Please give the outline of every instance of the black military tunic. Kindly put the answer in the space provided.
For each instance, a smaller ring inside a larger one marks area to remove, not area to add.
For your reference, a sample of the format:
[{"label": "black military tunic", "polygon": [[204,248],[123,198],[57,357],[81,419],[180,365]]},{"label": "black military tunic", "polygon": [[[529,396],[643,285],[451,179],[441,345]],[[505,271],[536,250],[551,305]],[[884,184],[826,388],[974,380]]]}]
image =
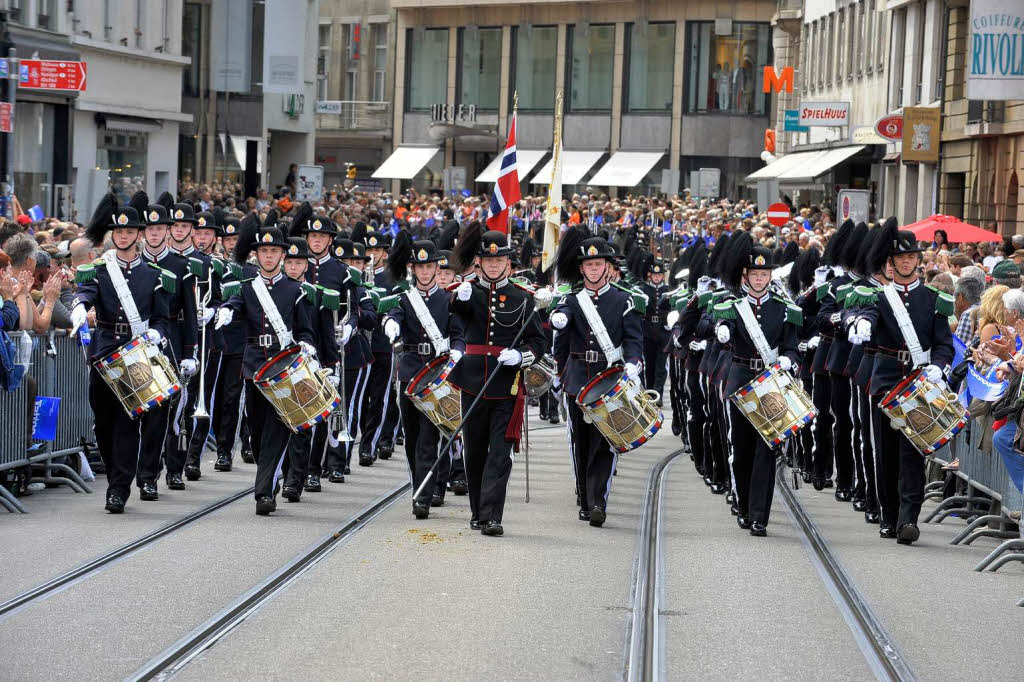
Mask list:
[{"label": "black military tunic", "polygon": [[668,342],[668,333],[664,328],[666,314],[659,305],[660,299],[669,288],[663,283],[656,285],[648,281],[637,287],[648,298],[643,317],[643,381],[646,389],[657,391],[660,395],[664,390],[667,369],[666,360],[666,346]]},{"label": "black military tunic", "polygon": [[[361,463],[368,457],[373,461],[380,453],[390,456],[398,426],[399,417],[393,377],[395,357],[391,345],[382,330],[382,320],[378,319],[371,333],[370,346],[372,357],[362,409],[360,425],[361,434],[360,451]],[[377,291],[385,294],[390,293],[395,286],[395,282],[386,268],[380,267],[373,273],[373,285]]]}]

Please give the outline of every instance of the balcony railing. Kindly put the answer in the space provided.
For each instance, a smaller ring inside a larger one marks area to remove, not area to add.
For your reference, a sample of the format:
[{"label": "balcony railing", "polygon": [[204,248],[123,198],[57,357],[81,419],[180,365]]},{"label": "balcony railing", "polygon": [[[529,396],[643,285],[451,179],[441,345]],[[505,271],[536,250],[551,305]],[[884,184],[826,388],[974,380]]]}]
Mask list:
[{"label": "balcony railing", "polygon": [[390,102],[360,101],[323,101],[316,103],[315,115],[316,129],[321,130],[366,131],[386,130],[391,128],[392,122],[392,110]]}]

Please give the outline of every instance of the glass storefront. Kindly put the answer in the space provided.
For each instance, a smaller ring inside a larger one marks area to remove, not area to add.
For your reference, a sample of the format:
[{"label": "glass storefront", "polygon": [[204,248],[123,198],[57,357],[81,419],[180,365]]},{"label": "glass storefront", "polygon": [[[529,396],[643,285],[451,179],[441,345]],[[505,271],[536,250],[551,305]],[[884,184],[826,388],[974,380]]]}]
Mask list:
[{"label": "glass storefront", "polygon": [[557,53],[557,26],[532,26],[525,29],[513,26],[514,72],[514,90],[518,92],[518,104],[520,109],[534,111],[554,111],[555,74]]},{"label": "glass storefront", "polygon": [[127,203],[135,192],[145,188],[148,133],[123,131],[113,129],[99,128],[96,159],[96,170],[106,170],[111,189],[122,203]]},{"label": "glass storefront", "polygon": [[35,205],[40,205],[49,215],[54,178],[54,157],[55,109],[54,105],[36,102],[20,101],[15,105],[17,119],[15,139],[14,188],[17,197],[24,211]]},{"label": "glass storefront", "polygon": [[672,112],[673,82],[675,55],[675,23],[657,23],[652,24],[629,24],[626,36],[626,56],[628,60],[626,87],[628,91],[627,112]]},{"label": "glass storefront", "polygon": [[433,104],[446,101],[447,97],[448,53],[449,29],[431,29],[415,30],[411,29],[407,31],[406,106],[408,111],[429,110]]},{"label": "glass storefront", "polygon": [[615,34],[615,25],[606,25],[568,26],[569,52],[571,59],[568,69],[567,88],[570,94],[568,101],[569,111],[610,111],[612,90]]},{"label": "glass storefront", "polygon": [[475,105],[478,111],[497,111],[500,87],[501,61],[501,28],[460,28],[459,33],[460,50],[458,100],[458,104]]},{"label": "glass storefront", "polygon": [[687,113],[722,113],[748,115],[765,115],[770,96],[761,92],[761,76],[764,66],[771,64],[771,29],[768,23],[752,23],[730,22],[731,32],[722,31],[722,22],[688,22],[688,72]]}]

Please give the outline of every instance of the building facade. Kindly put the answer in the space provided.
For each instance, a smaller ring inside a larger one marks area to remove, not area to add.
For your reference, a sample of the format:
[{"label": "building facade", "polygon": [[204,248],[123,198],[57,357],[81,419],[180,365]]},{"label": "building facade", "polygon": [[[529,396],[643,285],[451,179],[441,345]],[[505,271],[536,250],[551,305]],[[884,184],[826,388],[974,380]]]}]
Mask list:
[{"label": "building facade", "polygon": [[549,181],[556,90],[564,92],[563,184],[581,190],[589,186],[618,191],[659,191],[663,187],[673,193],[688,185],[691,173],[701,168],[721,169],[720,195],[738,196],[748,192],[741,180],[759,167],[764,132],[770,123],[770,97],[761,93],[761,69],[773,61],[772,25],[777,3],[759,0],[725,5],[709,1],[578,2],[485,0],[391,0],[397,12],[392,154],[375,174],[399,186],[489,189],[497,170],[494,159],[503,146],[515,97],[518,105],[517,138],[519,174],[526,193],[538,189]]},{"label": "building facade", "polygon": [[79,220],[87,220],[92,207],[109,187],[125,202],[136,189],[144,189],[154,197],[164,190],[175,191],[178,174],[179,127],[192,119],[182,108],[181,74],[191,61],[181,51],[182,0],[154,0],[150,2],[129,2],[125,0],[80,0],[74,3],[56,3],[65,14],[71,43],[88,65],[88,85],[75,101],[73,157],[75,202]]}]

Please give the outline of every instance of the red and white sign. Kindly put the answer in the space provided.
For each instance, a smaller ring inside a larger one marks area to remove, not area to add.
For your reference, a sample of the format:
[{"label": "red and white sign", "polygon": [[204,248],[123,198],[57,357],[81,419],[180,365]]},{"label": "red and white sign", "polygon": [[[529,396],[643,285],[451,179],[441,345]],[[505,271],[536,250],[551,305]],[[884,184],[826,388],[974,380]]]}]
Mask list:
[{"label": "red and white sign", "polygon": [[8,102],[0,102],[0,133],[13,133],[14,109],[14,105]]},{"label": "red and white sign", "polygon": [[776,227],[781,227],[791,220],[792,216],[789,206],[787,204],[779,202],[770,205],[767,210],[767,219],[770,224]]},{"label": "red and white sign", "polygon": [[902,115],[895,114],[883,117],[877,121],[874,128],[876,133],[890,142],[902,141],[904,120]]},{"label": "red and white sign", "polygon": [[823,127],[837,127],[849,125],[850,102],[812,102],[800,104],[800,116],[798,124],[802,126]]},{"label": "red and white sign", "polygon": [[42,60],[21,59],[20,64],[20,78],[19,87],[26,88],[73,91],[85,91],[87,74],[86,67],[86,62],[74,61]]}]

